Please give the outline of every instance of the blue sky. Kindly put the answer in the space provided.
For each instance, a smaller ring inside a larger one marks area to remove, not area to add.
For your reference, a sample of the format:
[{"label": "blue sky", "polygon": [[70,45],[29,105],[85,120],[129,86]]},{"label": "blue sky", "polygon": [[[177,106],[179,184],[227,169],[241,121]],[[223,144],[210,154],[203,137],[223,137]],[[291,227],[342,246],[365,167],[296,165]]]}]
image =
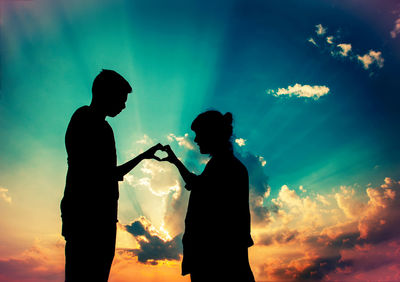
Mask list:
[{"label": "blue sky", "polygon": [[[236,138],[244,138],[247,144],[239,150],[264,158],[267,162],[263,169],[271,189],[271,197],[276,197],[284,184],[296,189],[301,185],[311,194],[327,192],[342,185],[379,185],[385,177],[399,178],[400,168],[398,142],[399,137],[400,103],[398,84],[400,62],[399,39],[395,24],[400,15],[400,5],[394,1],[323,1],[174,1],[54,1],[37,0],[31,1],[1,1],[1,9],[0,183],[15,200],[16,225],[23,231],[23,218],[27,211],[34,211],[27,217],[37,222],[46,217],[46,229],[56,233],[59,222],[58,206],[63,190],[66,167],[64,136],[69,119],[75,109],[90,102],[92,81],[102,68],[113,69],[122,74],[133,86],[133,92],[128,98],[127,109],[116,118],[108,119],[114,130],[120,164],[147,147],[137,142],[146,135],[154,142],[168,143],[168,134],[194,137],[190,129],[191,122],[200,112],[210,109],[233,112]],[[319,99],[275,94],[296,85],[330,88]],[[351,44],[351,52],[341,56],[339,44]],[[124,198],[120,200],[126,206],[137,200]],[[176,144],[171,145],[182,154],[187,154]],[[138,216],[143,205],[136,202]],[[8,213],[6,206],[0,206],[0,212]],[[366,66],[362,58],[373,60]],[[12,223],[3,223],[10,230]],[[324,31],[318,34],[318,24]],[[327,42],[331,35],[333,43]]]},{"label": "blue sky", "polygon": [[[1,128],[4,136],[1,140],[4,163],[19,165],[22,158],[33,155],[35,146],[56,150],[60,163],[63,157],[63,135],[70,116],[78,106],[90,103],[90,88],[93,78],[101,68],[116,69],[131,82],[134,90],[128,101],[128,109],[111,123],[114,127],[120,155],[144,134],[160,141],[171,132],[181,135],[190,131],[190,123],[197,114],[209,108],[233,112],[235,119],[236,136],[247,139],[246,149],[265,158],[268,164],[265,168],[270,178],[270,184],[277,189],[283,184],[310,185],[316,189],[329,189],[333,186],[358,182],[365,183],[379,181],[385,175],[397,176],[399,166],[397,144],[399,115],[397,109],[399,103],[396,81],[399,65],[398,38],[391,38],[389,32],[393,26],[395,5],[381,6],[375,16],[376,2],[361,8],[356,0],[344,5],[337,1],[289,1],[284,4],[277,1],[255,1],[250,4],[243,1],[188,3],[180,1],[165,3],[147,2],[103,1],[95,8],[90,1],[85,4],[41,1],[3,2]],[[366,71],[359,62],[329,55],[328,51],[310,44],[309,37],[324,41],[316,35],[316,24],[321,25],[341,42],[351,43],[354,51],[364,55],[370,50],[380,50],[384,59],[384,67]],[[324,85],[330,89],[328,94],[318,100],[303,98],[274,97],[266,92],[271,89],[286,88],[297,83],[304,85]]]}]

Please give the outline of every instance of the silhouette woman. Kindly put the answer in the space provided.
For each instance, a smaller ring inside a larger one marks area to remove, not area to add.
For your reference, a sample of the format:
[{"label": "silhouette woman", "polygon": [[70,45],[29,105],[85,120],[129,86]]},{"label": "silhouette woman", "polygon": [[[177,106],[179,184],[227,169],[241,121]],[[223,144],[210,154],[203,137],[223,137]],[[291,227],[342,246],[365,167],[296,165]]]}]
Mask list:
[{"label": "silhouette woman", "polygon": [[245,166],[234,156],[231,142],[232,130],[232,113],[227,113],[223,115],[217,111],[208,111],[201,114],[192,122],[191,129],[197,134],[194,140],[198,145],[202,154],[209,154],[211,158],[201,175],[196,175],[190,172],[176,156],[168,145],[163,148],[169,154],[164,160],[169,161],[177,167],[183,179],[186,183],[186,189],[191,191],[185,222],[185,230],[183,238],[183,250],[182,275],[190,274],[191,282],[204,281],[235,281],[242,282],[254,281],[248,258],[248,249],[253,243],[250,233],[249,188],[248,172]]}]

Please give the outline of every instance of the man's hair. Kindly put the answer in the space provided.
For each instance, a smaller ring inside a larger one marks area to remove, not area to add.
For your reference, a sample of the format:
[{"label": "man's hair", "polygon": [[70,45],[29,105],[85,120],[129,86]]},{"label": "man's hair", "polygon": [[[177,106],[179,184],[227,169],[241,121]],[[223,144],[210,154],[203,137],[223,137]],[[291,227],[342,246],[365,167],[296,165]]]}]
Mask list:
[{"label": "man's hair", "polygon": [[132,89],[128,81],[124,79],[121,75],[116,72],[112,70],[103,69],[96,77],[93,82],[92,89],[92,95],[93,99],[99,99],[101,100],[107,97],[116,93],[131,93]]}]

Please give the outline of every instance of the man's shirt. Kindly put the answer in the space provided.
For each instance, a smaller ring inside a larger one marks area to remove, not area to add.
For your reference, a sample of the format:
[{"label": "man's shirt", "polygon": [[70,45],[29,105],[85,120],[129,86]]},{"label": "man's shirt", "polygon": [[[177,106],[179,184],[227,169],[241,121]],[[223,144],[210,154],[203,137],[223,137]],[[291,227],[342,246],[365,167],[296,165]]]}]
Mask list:
[{"label": "man's shirt", "polygon": [[114,135],[111,127],[102,117],[97,115],[89,106],[83,106],[76,111],[73,115],[67,129],[65,139],[66,150],[68,155],[68,169],[64,196],[61,203],[61,210],[63,222],[63,235],[68,236],[87,225],[114,223],[117,221],[117,205],[119,194],[118,190],[117,163]]}]

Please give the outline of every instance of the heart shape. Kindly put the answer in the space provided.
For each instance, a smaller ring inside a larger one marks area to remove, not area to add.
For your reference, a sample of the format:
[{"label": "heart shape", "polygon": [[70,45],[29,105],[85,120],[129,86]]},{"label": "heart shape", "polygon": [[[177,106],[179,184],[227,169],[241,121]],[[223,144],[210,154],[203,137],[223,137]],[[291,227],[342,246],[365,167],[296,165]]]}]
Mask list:
[{"label": "heart shape", "polygon": [[157,150],[154,154],[154,156],[160,159],[160,160],[164,159],[168,157],[168,153],[164,150],[160,149],[161,150]]}]

